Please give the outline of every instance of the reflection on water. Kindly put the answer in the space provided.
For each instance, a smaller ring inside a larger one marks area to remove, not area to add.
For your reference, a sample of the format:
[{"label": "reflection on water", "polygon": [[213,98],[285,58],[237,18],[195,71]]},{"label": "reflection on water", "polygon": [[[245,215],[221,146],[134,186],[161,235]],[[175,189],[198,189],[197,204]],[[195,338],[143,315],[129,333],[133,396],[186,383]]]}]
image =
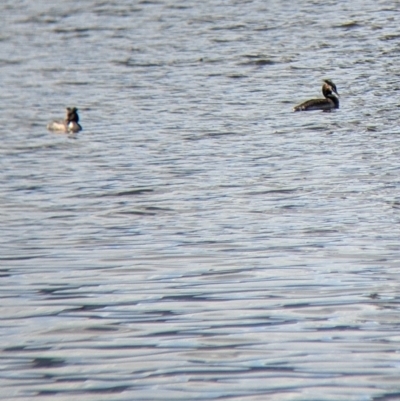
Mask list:
[{"label": "reflection on water", "polygon": [[[2,2],[3,28],[0,32],[0,64],[3,79],[0,120],[2,127],[0,198],[2,226],[0,238],[1,316],[1,399],[108,400],[327,400],[396,400],[399,396],[399,213],[400,138],[398,134],[398,21],[396,5],[388,1],[306,3],[221,1],[196,3],[189,1],[96,2],[88,0],[63,4]],[[341,95],[341,109],[333,113],[291,113],[293,105],[319,95],[321,79],[333,78]],[[66,106],[78,106],[84,131],[76,136],[47,133],[45,124],[64,112]]]}]

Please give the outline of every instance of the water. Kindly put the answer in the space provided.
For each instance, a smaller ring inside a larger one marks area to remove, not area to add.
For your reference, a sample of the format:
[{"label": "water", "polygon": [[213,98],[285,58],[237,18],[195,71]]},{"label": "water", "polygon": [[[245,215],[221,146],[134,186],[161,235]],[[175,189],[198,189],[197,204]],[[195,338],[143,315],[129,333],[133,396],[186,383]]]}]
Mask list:
[{"label": "water", "polygon": [[[209,400],[278,401],[400,400],[400,318],[399,309],[400,250],[400,215],[399,44],[397,3],[388,1],[323,2],[251,1],[133,1],[102,2],[86,0],[54,3],[4,0],[0,6],[3,24],[0,31],[1,109],[0,251],[1,295],[0,400]],[[332,78],[341,94],[341,109],[334,113],[291,113],[292,106],[320,94],[321,79]],[[63,117],[65,106],[78,106],[84,132],[72,136],[48,133],[44,127],[54,118]]]}]

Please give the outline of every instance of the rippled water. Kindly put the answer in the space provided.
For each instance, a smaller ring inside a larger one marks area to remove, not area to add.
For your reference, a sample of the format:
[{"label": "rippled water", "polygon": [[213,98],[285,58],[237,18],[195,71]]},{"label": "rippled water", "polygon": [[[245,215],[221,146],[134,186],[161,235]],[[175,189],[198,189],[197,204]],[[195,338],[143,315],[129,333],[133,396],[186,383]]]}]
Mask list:
[{"label": "rippled water", "polygon": [[[89,0],[52,2],[3,0],[0,6],[2,25],[0,29],[1,112],[0,181],[1,227],[0,399],[5,400],[210,400],[278,401],[400,400],[400,185],[399,72],[400,44],[398,3],[390,1],[306,1],[299,4],[287,1],[128,1],[104,2]],[[335,113],[291,113],[293,105],[319,95],[322,78],[332,78],[341,94],[341,108]],[[63,117],[65,106],[78,106],[84,131],[74,136],[48,133],[45,127],[52,118]]]}]

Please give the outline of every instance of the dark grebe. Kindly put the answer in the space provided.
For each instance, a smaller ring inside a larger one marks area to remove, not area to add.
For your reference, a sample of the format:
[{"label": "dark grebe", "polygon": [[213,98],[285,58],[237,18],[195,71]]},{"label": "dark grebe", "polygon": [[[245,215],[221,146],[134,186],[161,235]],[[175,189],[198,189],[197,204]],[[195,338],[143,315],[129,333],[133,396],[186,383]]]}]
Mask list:
[{"label": "dark grebe", "polygon": [[74,107],[72,108],[68,107],[66,110],[66,117],[64,121],[54,121],[48,124],[47,127],[48,130],[56,132],[71,133],[76,133],[82,130],[82,128],[79,123],[78,109]]},{"label": "dark grebe", "polygon": [[328,111],[334,109],[339,109],[339,95],[337,91],[336,85],[330,80],[326,78],[322,87],[322,92],[325,98],[326,99],[312,99],[305,102],[295,107],[294,107],[293,111],[302,111],[319,110]]}]

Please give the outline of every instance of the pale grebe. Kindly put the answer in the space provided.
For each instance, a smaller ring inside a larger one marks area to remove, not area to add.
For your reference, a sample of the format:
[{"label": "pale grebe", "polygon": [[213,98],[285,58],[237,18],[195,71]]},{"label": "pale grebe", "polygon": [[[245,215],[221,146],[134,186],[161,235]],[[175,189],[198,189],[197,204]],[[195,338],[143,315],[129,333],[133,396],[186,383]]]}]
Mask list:
[{"label": "pale grebe", "polygon": [[83,129],[79,123],[78,109],[74,107],[73,108],[67,107],[66,110],[66,116],[65,120],[61,121],[54,121],[48,124],[47,127],[48,130],[56,132],[71,133],[77,133]]}]

